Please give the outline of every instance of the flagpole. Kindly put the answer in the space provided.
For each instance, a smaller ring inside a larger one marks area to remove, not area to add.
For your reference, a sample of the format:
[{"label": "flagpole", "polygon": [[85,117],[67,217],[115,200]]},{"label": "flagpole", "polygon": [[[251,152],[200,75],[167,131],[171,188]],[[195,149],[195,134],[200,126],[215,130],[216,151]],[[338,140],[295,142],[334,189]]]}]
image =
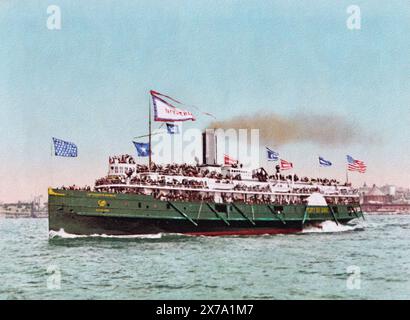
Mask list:
[{"label": "flagpole", "polygon": [[151,156],[151,97],[149,97],[149,170],[151,170],[151,161],[152,163]]},{"label": "flagpole", "polygon": [[54,182],[54,173],[53,158],[54,144],[53,139],[50,144],[51,157],[50,158],[51,180],[50,182],[52,182],[47,186],[52,188],[55,187]]}]

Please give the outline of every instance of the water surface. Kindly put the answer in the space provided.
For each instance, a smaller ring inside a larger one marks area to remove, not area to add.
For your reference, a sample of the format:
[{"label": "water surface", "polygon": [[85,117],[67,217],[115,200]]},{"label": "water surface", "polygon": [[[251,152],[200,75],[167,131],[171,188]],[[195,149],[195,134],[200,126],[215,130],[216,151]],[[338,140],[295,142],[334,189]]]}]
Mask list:
[{"label": "water surface", "polygon": [[[367,220],[361,226],[341,228],[332,223],[326,223],[324,230],[312,229],[302,234],[246,237],[192,237],[173,235],[157,235],[146,238],[81,237],[75,239],[66,235],[49,240],[47,219],[0,219],[0,299],[328,299],[410,299],[410,215],[385,216],[367,216]],[[358,272],[352,279],[349,266]]]}]

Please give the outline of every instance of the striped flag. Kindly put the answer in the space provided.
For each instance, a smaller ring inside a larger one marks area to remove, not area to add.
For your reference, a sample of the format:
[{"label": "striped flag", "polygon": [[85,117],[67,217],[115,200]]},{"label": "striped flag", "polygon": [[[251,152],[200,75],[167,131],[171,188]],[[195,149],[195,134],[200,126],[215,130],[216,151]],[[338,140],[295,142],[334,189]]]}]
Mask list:
[{"label": "striped flag", "polygon": [[238,161],[232,158],[229,155],[225,154],[224,155],[224,164],[226,165],[230,165],[237,164],[238,162]]},{"label": "striped flag", "polygon": [[293,168],[293,163],[291,162],[285,161],[287,160],[280,159],[280,169],[283,170],[289,170]]},{"label": "striped flag", "polygon": [[367,168],[366,164],[363,161],[354,159],[354,158],[349,155],[347,155],[347,169],[350,171],[356,171],[361,173],[365,173]]},{"label": "striped flag", "polygon": [[[171,101],[174,103],[176,103],[182,106],[193,108],[205,115],[209,116],[217,120],[215,116],[210,113],[202,111],[197,107],[193,105],[187,105],[167,95],[165,95],[153,90],[150,90],[150,93],[153,98],[153,101],[156,102],[154,98],[155,97],[161,97]],[[192,119],[189,120],[195,120],[195,119],[192,115]],[[170,106],[174,107],[174,106],[170,104]],[[161,100],[164,102],[164,101],[162,98]],[[157,120],[160,121],[164,121],[162,120]],[[180,121],[184,121],[186,120],[182,120]],[[165,103],[167,103],[166,100]]]},{"label": "striped flag", "polygon": [[180,102],[168,96],[162,94],[158,92],[151,90],[150,93],[152,98],[154,109],[154,120],[157,121],[170,122],[181,121],[185,121],[190,120],[195,121],[195,117],[190,111],[182,109],[176,107],[167,100],[171,100],[171,101],[176,103],[181,104]]},{"label": "striped flag", "polygon": [[319,162],[320,166],[325,166],[323,167],[332,166],[332,162],[329,161],[324,159],[323,157],[319,156]]},{"label": "striped flag", "polygon": [[266,148],[267,156],[267,160],[270,161],[278,161],[279,159],[279,153],[274,151],[271,149],[267,147],[264,148]]}]

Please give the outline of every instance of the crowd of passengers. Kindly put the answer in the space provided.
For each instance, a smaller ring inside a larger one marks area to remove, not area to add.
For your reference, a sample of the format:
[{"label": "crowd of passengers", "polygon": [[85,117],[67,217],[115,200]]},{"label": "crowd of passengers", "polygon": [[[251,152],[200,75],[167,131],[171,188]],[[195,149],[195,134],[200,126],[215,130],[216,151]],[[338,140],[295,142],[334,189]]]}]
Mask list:
[{"label": "crowd of passengers", "polygon": [[[134,176],[133,178],[122,176],[110,176],[101,178],[95,181],[95,186],[107,185],[112,184],[118,184],[145,185],[166,187],[179,188],[206,189],[209,188],[206,181],[200,181],[193,179],[182,179],[182,181],[175,179],[170,180],[162,176],[157,179],[153,179],[149,176],[141,175],[143,176]],[[234,185],[233,190],[237,191],[260,192],[272,192],[270,185],[248,185],[239,182]],[[294,188],[288,192],[290,193],[307,194],[320,191],[319,186],[303,186],[305,187]],[[226,180],[218,180],[215,182],[224,183],[230,183],[233,181],[225,179]],[[347,194],[347,190],[342,189],[339,191],[336,185],[336,190],[342,194]],[[348,192],[352,194],[352,191]]]},{"label": "crowd of passengers", "polygon": [[239,183],[234,186],[233,190],[241,191],[245,191],[264,192],[271,192],[269,185],[264,186],[254,185],[247,185]]},{"label": "crowd of passengers", "polygon": [[142,165],[138,164],[136,167],[136,172],[141,173],[154,172],[162,175],[175,176],[182,176],[202,178],[209,178],[222,180],[223,179],[240,179],[240,174],[232,176],[230,174],[224,175],[215,171],[205,170],[201,170],[198,166],[194,165],[184,164],[174,164],[160,165],[153,163],[150,171],[147,165]]},{"label": "crowd of passengers", "polygon": [[160,191],[154,191],[153,196],[157,199],[161,200],[162,201],[173,201],[196,202],[201,201],[208,202],[213,202],[214,198],[212,194],[206,193],[208,194],[202,194],[198,192],[190,191],[183,192],[176,190],[172,190],[172,191],[167,193]]},{"label": "crowd of passengers", "polygon": [[[188,191],[174,190],[164,191],[159,189],[147,190],[143,188],[131,188],[123,187],[111,188],[107,187],[105,188],[101,188],[100,191],[107,192],[112,192],[130,194],[151,195],[155,198],[162,201],[202,202],[215,202],[214,194],[210,192],[204,192]],[[220,200],[224,203],[244,203],[252,205],[257,204],[263,204],[300,205],[307,205],[307,197],[289,196],[284,195],[282,196],[256,195],[240,195],[234,194],[227,192],[229,193],[221,193]],[[345,198],[339,198],[337,202],[339,204],[352,204],[357,203],[357,199],[347,197]],[[336,204],[335,199],[331,197],[326,197],[327,203],[330,204]]]},{"label": "crowd of passengers", "polygon": [[105,185],[110,184],[125,184],[127,183],[127,179],[125,177],[121,176],[110,176],[108,177],[103,177],[95,181],[95,186]]},{"label": "crowd of passengers", "polygon": [[125,154],[126,155],[115,156],[109,157],[109,163],[112,164],[136,164],[135,160],[131,155]]},{"label": "crowd of passengers", "polygon": [[[221,180],[225,179],[232,180],[241,180],[240,174],[234,175],[229,174],[224,175],[215,171],[211,171],[207,169],[201,171],[199,167],[195,165],[183,164],[175,164],[159,165],[154,163],[149,171],[148,165],[142,165],[138,164],[136,168],[137,173],[155,172],[164,175],[176,175],[201,178],[201,177],[217,179]],[[278,172],[275,174],[267,176],[270,180],[277,181],[289,181],[309,183],[318,183],[327,186],[342,185],[347,186],[350,184],[342,184],[335,179],[299,177],[296,174],[292,175],[283,175]],[[260,173],[255,173],[252,178],[261,178]],[[237,165],[233,165],[232,168],[237,167]]]},{"label": "crowd of passengers", "polygon": [[74,184],[74,185],[69,186],[65,187],[67,186],[63,186],[59,189],[64,190],[73,190],[86,191],[90,191],[93,189],[89,186],[87,186],[81,187]]},{"label": "crowd of passengers", "polygon": [[[118,193],[129,194],[152,195],[157,199],[164,201],[179,201],[192,202],[196,201],[213,202],[215,201],[214,196],[212,192],[201,192],[191,191],[171,190],[165,191],[158,189],[149,190],[142,188],[118,187],[104,187],[97,190],[101,192]],[[286,193],[281,196],[257,195],[238,195],[227,192],[223,192],[221,195],[222,202],[227,203],[265,204],[306,204],[306,197],[290,196],[286,196]],[[72,190],[93,191],[90,186],[81,187],[74,185],[66,187],[62,185],[61,190]],[[350,204],[357,203],[357,199],[349,197],[337,199],[338,204]],[[336,204],[335,198],[331,197],[326,197],[327,204]]]},{"label": "crowd of passengers", "polygon": [[182,181],[180,181],[176,179],[168,180],[164,178],[166,177],[161,177],[158,179],[151,179],[151,177],[147,176],[135,176],[137,177],[133,177],[130,181],[131,184],[144,184],[162,186],[167,186],[172,187],[200,189],[208,188],[207,185],[206,181],[200,181],[189,179],[182,179]]},{"label": "crowd of passengers", "polygon": [[342,185],[347,186],[350,184],[344,183],[346,184],[342,184],[338,181],[336,179],[318,178],[298,177],[296,174],[292,175],[284,175],[277,173],[276,174],[270,175],[269,178],[270,180],[283,181],[288,181],[301,182],[309,184],[320,184],[326,186],[340,186]]},{"label": "crowd of passengers", "polygon": [[[137,164],[131,155],[126,154],[124,155],[109,157],[109,163],[114,164],[119,163],[136,164],[136,173],[141,173],[152,172],[170,176],[175,175],[202,178],[200,177],[222,180],[226,179],[231,180],[241,180],[240,174],[233,175],[229,174],[224,175],[215,171],[207,170],[200,170],[200,166],[183,163],[185,164],[169,164],[163,165],[152,163],[150,171],[148,165],[141,164]],[[277,165],[275,174],[268,175],[264,169],[263,172],[255,172],[252,177],[257,179],[260,181],[267,181],[268,179],[272,181],[288,181],[301,182],[311,184],[316,184],[316,183],[327,186],[338,186],[342,185],[347,186],[351,186],[348,183],[342,184],[335,179],[300,177],[295,174],[293,175],[284,175],[280,173],[280,170]],[[127,170],[126,175],[130,177],[134,172],[134,170]],[[242,164],[234,164],[231,168],[242,168]]]},{"label": "crowd of passengers", "polygon": [[154,172],[166,175],[172,175],[195,176],[200,176],[201,173],[199,168],[198,167],[194,165],[184,164],[173,164],[161,165],[153,163],[151,166],[151,170],[149,170],[149,166],[145,165],[138,164],[136,168],[137,168],[137,173],[150,172]]}]

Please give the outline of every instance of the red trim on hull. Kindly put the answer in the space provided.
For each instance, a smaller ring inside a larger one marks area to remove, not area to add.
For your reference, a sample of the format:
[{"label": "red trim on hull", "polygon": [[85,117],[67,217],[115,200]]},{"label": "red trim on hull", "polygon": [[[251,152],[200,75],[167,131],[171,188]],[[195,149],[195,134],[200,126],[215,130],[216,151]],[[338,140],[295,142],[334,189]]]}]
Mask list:
[{"label": "red trim on hull", "polygon": [[267,234],[271,235],[278,234],[282,234],[297,233],[303,230],[300,228],[254,228],[252,229],[236,230],[212,231],[206,232],[208,231],[198,232],[188,232],[183,234],[189,235],[200,236],[213,236],[236,235],[260,235]]}]

